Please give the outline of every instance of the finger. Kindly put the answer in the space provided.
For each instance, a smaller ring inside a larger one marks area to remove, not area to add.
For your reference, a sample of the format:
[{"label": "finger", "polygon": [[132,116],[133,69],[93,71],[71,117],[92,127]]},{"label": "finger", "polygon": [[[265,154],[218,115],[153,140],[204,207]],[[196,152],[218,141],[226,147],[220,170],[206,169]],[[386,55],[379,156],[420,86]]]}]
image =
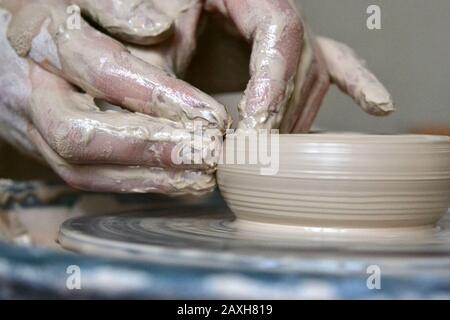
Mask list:
[{"label": "finger", "polygon": [[[65,13],[59,1],[55,2],[50,1],[43,4],[44,10],[50,11],[49,16],[40,26],[39,33],[32,37],[29,53],[31,58],[46,69],[58,74],[96,98],[100,98],[115,105],[119,105],[134,111],[179,122],[191,127],[193,121],[199,121],[207,128],[217,128],[223,131],[229,126],[229,118],[224,107],[207,95],[183,81],[174,78],[163,71],[133,56],[119,43],[97,31],[81,20],[81,29],[69,29],[65,27]],[[29,27],[29,24],[21,19],[15,20],[13,31],[18,32]],[[22,33],[17,33],[17,43],[27,42],[24,38],[20,39]]]},{"label": "finger", "polygon": [[130,0],[126,1],[120,0],[76,0],[75,3],[79,5],[88,16],[106,30],[112,35],[121,40],[142,45],[151,45],[162,42],[172,35],[174,28],[173,19],[162,12],[158,8],[152,0]]},{"label": "finger", "polygon": [[[196,120],[202,122],[205,127],[214,128],[225,130],[228,126],[229,119],[224,107],[207,95],[183,81],[177,79],[133,56],[120,45],[114,43],[109,39],[93,32],[76,33],[73,40],[60,45],[59,50],[64,65],[62,73],[69,81],[76,84],[95,97],[103,99],[113,104],[122,106],[134,111],[183,123],[187,125]],[[85,48],[84,53],[76,54],[81,47]]]},{"label": "finger", "polygon": [[318,71],[318,65],[313,45],[310,37],[306,31],[304,34],[304,44],[302,50],[301,57],[295,81],[295,88],[290,101],[285,112],[282,123],[280,127],[280,133],[291,133],[300,117],[306,103],[317,79]]},{"label": "finger", "polygon": [[328,91],[330,82],[327,74],[326,77],[319,76],[316,81],[312,90],[307,100],[303,111],[294,128],[290,133],[306,133],[310,132],[310,130],[317,115],[321,105]]},{"label": "finger", "polygon": [[308,133],[310,130],[317,115],[330,86],[330,78],[326,67],[325,62],[320,50],[314,49],[315,55],[315,62],[311,70],[315,73],[313,86],[309,91],[305,91],[303,97],[305,98],[301,100],[298,109],[301,110],[294,127],[289,133]]},{"label": "finger", "polygon": [[47,144],[38,131],[34,127],[29,127],[29,137],[33,141],[43,156],[57,174],[70,185],[75,188],[87,191],[125,193],[160,193],[172,195],[179,195],[186,194],[201,195],[213,191],[215,187],[215,180],[213,176],[202,172],[192,171],[166,171],[160,168],[151,168],[137,167],[125,168],[121,166],[80,166],[69,164],[56,154]]},{"label": "finger", "polygon": [[294,86],[294,80],[302,47],[302,42],[304,29],[301,19],[294,5],[288,0],[273,1],[265,0],[212,0],[207,2],[207,8],[218,10],[229,17],[235,24],[242,35],[253,42],[253,47],[250,68],[251,78],[247,87],[244,98],[240,104],[241,122],[239,127],[243,129],[250,128],[278,128],[282,119],[286,105],[292,94]]},{"label": "finger", "polygon": [[387,90],[379,80],[366,68],[365,63],[358,58],[353,50],[344,44],[335,41],[330,39],[321,37],[318,42],[325,59],[332,81],[343,91],[352,97],[358,104],[361,108],[370,114],[378,116],[388,115],[395,110],[392,98]]},{"label": "finger", "polygon": [[200,169],[214,168],[218,163],[221,144],[220,132],[215,132],[216,136],[207,135],[200,129],[194,132],[187,131],[181,124],[140,114],[134,114],[127,111],[120,112],[116,111],[103,112],[99,110],[90,96],[77,92],[63,80],[35,66],[31,70],[33,93],[30,102],[31,120],[49,145],[59,156],[72,163],[89,164],[106,164],[139,165],[183,168],[187,166]]}]

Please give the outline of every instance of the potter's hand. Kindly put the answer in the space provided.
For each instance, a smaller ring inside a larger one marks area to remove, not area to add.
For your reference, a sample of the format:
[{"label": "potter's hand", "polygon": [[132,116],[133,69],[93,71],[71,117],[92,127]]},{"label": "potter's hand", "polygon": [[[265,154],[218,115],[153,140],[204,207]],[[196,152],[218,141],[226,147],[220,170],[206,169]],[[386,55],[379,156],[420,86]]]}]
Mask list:
[{"label": "potter's hand", "polygon": [[251,78],[240,106],[241,128],[281,128],[281,132],[308,132],[329,87],[330,79],[349,95],[367,112],[374,115],[386,115],[394,110],[391,97],[381,83],[366,69],[364,65],[355,55],[351,49],[342,44],[323,38],[312,40],[309,35],[298,12],[290,0],[206,0],[207,10],[220,12],[232,21],[241,35],[253,44],[250,69]]},{"label": "potter's hand", "polygon": [[[311,126],[329,86],[331,80],[354,99],[368,113],[376,115],[386,115],[394,110],[391,98],[385,88],[365,67],[352,50],[344,45],[325,38],[314,40],[309,35],[297,10],[290,0],[137,0],[130,1],[112,0],[75,0],[88,15],[110,33],[123,41],[152,46],[131,48],[132,52],[146,61],[168,72],[179,75],[184,73],[195,48],[196,37],[202,10],[223,15],[237,30],[239,35],[252,43],[252,53],[250,66],[251,78],[240,106],[241,122],[239,128],[281,128],[281,132],[307,132]],[[217,75],[199,74],[205,78],[217,77]]]},{"label": "potter's hand", "polygon": [[[128,192],[199,193],[212,190],[215,184],[211,171],[217,161],[218,155],[212,152],[216,144],[203,134],[205,140],[203,146],[191,138],[198,133],[191,120],[198,120],[201,132],[208,128],[221,135],[228,124],[228,117],[223,107],[206,95],[162,70],[135,57],[120,43],[94,29],[81,19],[79,29],[75,24],[68,26],[68,2],[60,0],[41,0],[32,1],[0,0],[0,119],[1,127],[0,134],[12,143],[32,153],[40,154],[62,178],[72,185],[81,189],[97,191]],[[139,29],[129,25],[124,28],[130,32],[116,32],[128,38],[135,32],[147,43],[163,41],[165,31],[173,28],[172,23],[164,24],[158,16],[154,24],[150,18],[137,24],[145,27],[147,23],[154,26],[150,34],[142,34]],[[93,98],[103,99],[140,114],[125,111],[102,111],[97,108]],[[186,166],[174,160],[173,155],[188,155],[192,152],[204,160],[194,166]],[[94,13],[96,8],[88,8],[89,12]],[[80,88],[89,94],[81,93],[76,87]]]}]

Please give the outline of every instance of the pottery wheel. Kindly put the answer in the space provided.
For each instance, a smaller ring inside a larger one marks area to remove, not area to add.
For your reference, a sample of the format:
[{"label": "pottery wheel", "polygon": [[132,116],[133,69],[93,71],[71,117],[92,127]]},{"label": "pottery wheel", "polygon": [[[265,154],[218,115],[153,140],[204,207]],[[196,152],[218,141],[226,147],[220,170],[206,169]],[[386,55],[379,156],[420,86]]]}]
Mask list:
[{"label": "pottery wheel", "polygon": [[183,207],[184,212],[180,213],[180,208],[171,206],[146,210],[125,212],[108,216],[81,217],[69,220],[62,225],[59,237],[60,244],[67,249],[82,253],[142,260],[164,263],[258,271],[295,272],[311,271],[316,272],[347,272],[358,266],[362,267],[369,264],[383,265],[389,272],[405,274],[406,271],[421,270],[450,273],[450,213],[434,228],[374,233],[333,232],[329,230],[303,229],[248,223],[235,221],[234,216],[221,201],[214,205],[195,205]]}]

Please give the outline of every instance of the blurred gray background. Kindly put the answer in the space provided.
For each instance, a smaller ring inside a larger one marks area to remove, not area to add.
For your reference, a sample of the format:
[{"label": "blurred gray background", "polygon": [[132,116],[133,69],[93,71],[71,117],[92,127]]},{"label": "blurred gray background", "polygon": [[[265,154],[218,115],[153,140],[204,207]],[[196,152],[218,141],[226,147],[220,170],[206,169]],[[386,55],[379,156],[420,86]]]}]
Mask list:
[{"label": "blurred gray background", "polygon": [[[326,99],[317,121],[317,126],[333,130],[350,130],[376,132],[380,133],[405,132],[418,127],[429,126],[450,126],[450,0],[295,0],[301,7],[305,18],[315,34],[327,36],[346,43],[353,47],[390,91],[396,103],[397,112],[388,118],[374,118],[365,114],[348,98],[333,88]],[[367,7],[372,4],[381,6],[382,30],[370,30],[366,27]]]}]

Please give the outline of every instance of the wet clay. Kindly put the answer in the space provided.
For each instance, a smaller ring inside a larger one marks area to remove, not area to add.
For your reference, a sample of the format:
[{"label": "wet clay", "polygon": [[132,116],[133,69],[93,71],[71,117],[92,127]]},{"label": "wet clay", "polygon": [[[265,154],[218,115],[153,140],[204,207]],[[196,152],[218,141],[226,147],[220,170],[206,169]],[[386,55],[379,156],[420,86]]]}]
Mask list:
[{"label": "wet clay", "polygon": [[[218,167],[218,183],[223,196],[238,219],[273,224],[295,225],[306,227],[349,229],[363,229],[408,228],[434,225],[447,211],[450,204],[450,137],[418,136],[380,136],[349,134],[314,134],[310,135],[280,135],[279,171],[274,175],[261,175],[261,165],[241,165],[225,164]],[[238,146],[230,152],[242,153],[256,151]]]},{"label": "wet clay", "polygon": [[274,128],[279,127],[287,103],[293,93],[296,68],[300,60],[301,44],[303,31],[300,18],[296,9],[291,3],[284,2],[258,1],[246,1],[233,5],[219,1],[207,1],[206,10],[212,11],[213,7],[237,23],[237,28],[240,34],[253,43],[253,48],[250,63],[250,73],[251,77],[243,98],[239,105],[241,120],[239,127],[243,129],[250,128]]},{"label": "wet clay", "polygon": [[261,1],[249,0],[241,1],[211,0],[206,2],[206,10],[210,11],[214,8],[233,21],[240,34],[252,44],[252,53],[250,61],[250,79],[239,107],[240,118],[239,129],[265,129],[280,128],[282,133],[305,133],[309,131],[329,87],[330,78],[368,112],[375,115],[387,115],[394,110],[392,100],[388,92],[351,50],[336,50],[337,44],[332,45],[325,39],[315,39],[304,23],[296,7],[289,1]]}]

